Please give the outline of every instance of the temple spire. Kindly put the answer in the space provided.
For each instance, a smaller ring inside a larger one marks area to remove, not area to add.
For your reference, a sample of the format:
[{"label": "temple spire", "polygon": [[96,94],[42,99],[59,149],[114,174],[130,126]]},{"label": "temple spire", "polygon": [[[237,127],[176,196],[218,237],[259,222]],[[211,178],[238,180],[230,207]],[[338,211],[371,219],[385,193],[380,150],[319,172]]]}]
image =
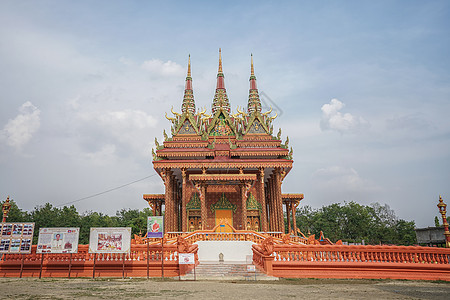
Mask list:
[{"label": "temple spire", "polygon": [[219,47],[219,65],[217,77],[216,92],[213,100],[212,109],[213,114],[219,109],[221,108],[229,114],[231,110],[228,98],[226,93],[224,81],[224,76],[222,68],[222,66],[221,49]]},{"label": "temple spire", "polygon": [[249,114],[256,112],[254,111],[261,112],[261,104],[257,87],[256,81],[256,77],[254,73],[253,56],[251,53],[251,75],[249,80],[250,82],[248,105],[247,109]]},{"label": "temple spire", "polygon": [[251,53],[251,76],[255,76],[254,73],[253,57],[253,56]]},{"label": "temple spire", "polygon": [[193,93],[192,83],[191,72],[191,67],[190,56],[189,54],[188,64],[188,68],[185,86],[185,90],[181,109],[183,113],[190,112],[188,113],[195,114],[195,103]]},{"label": "temple spire", "polygon": [[188,62],[188,68],[187,77],[191,77],[191,66],[190,55],[189,53]]},{"label": "temple spire", "polygon": [[219,66],[218,73],[223,73],[222,66],[221,52],[221,48],[219,48]]}]

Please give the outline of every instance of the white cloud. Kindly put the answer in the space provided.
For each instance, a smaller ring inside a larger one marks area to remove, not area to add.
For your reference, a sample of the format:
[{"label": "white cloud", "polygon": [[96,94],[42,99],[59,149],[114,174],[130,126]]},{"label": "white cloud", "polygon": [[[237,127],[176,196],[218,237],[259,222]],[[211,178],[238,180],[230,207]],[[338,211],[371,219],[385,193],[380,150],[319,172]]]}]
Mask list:
[{"label": "white cloud", "polygon": [[359,130],[368,126],[368,122],[361,117],[356,117],[349,113],[344,113],[344,114],[339,111],[346,105],[337,99],[332,99],[329,104],[324,104],[321,109],[322,111],[322,119],[320,125],[322,130],[333,130],[337,131],[341,133],[350,132],[355,132]]},{"label": "white cloud", "polygon": [[40,110],[36,107],[29,101],[26,101],[19,109],[19,113],[14,119],[10,119],[3,129],[0,134],[1,140],[4,140],[6,144],[17,149],[17,150],[21,150],[23,146],[29,142],[35,132],[39,129],[40,125]]},{"label": "white cloud", "polygon": [[316,184],[318,186],[326,191],[333,191],[333,193],[343,193],[349,196],[354,196],[363,194],[366,192],[370,193],[378,190],[379,188],[374,183],[369,180],[362,178],[354,168],[348,168],[340,166],[330,166],[332,167],[322,168],[317,170],[313,173],[313,177]]},{"label": "white cloud", "polygon": [[[149,134],[155,127],[157,123],[157,119],[150,115],[142,111],[138,110],[125,109],[120,111],[92,112],[81,112],[79,115],[81,126],[87,133],[85,136],[89,139],[89,144],[94,147],[87,149],[90,152],[98,152],[98,148],[104,149],[105,145],[115,145],[114,151],[108,151],[109,155],[117,154],[119,155],[132,156],[139,153],[143,157],[149,157],[150,143],[153,137]],[[118,153],[121,149],[123,153]]]},{"label": "white cloud", "polygon": [[180,65],[172,61],[168,60],[167,62],[163,62],[162,60],[156,59],[151,60],[144,61],[142,65],[142,68],[158,75],[166,76],[179,75],[183,74],[185,72],[184,68]]}]

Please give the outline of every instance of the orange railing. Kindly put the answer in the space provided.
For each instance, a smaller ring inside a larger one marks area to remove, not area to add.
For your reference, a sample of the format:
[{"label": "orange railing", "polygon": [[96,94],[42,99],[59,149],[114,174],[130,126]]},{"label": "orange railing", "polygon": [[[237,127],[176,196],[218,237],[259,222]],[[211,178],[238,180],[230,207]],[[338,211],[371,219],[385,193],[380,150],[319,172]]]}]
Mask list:
[{"label": "orange railing", "polygon": [[253,261],[262,270],[271,275],[279,277],[306,277],[329,278],[394,278],[399,279],[450,280],[450,249],[412,246],[357,246],[335,245],[275,245],[269,251],[274,251],[269,255],[267,248],[263,249],[262,245],[253,245]]},{"label": "orange railing", "polygon": [[[149,245],[148,250],[146,245],[131,245],[131,249],[130,253],[124,254],[93,254],[88,252],[88,245],[79,245],[78,249],[78,253],[70,254],[36,254],[36,245],[33,245],[31,254],[4,254],[0,263],[0,277],[70,277],[103,277],[143,277],[147,276],[154,277],[160,277],[162,268],[161,255],[161,245]],[[183,266],[180,270],[178,259],[177,245],[168,245],[164,244],[164,276],[171,277],[185,274],[189,269]],[[198,262],[197,252],[198,250],[198,245],[190,245],[188,252],[194,253],[196,262]]]}]

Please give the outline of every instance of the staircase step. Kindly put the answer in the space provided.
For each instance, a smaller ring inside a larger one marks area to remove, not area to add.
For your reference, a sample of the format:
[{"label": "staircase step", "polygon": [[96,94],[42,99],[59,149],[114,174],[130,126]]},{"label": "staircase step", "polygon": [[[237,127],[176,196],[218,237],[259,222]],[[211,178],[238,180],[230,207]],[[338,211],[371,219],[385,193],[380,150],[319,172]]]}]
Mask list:
[{"label": "staircase step", "polygon": [[[235,264],[209,263],[200,263],[195,269],[195,275],[197,279],[204,280],[255,280],[255,276],[257,280],[278,280],[278,278],[269,276],[262,272],[257,269],[256,268],[256,272],[247,272],[247,264]],[[193,278],[194,270],[192,270],[186,275],[181,277],[181,279]]]}]

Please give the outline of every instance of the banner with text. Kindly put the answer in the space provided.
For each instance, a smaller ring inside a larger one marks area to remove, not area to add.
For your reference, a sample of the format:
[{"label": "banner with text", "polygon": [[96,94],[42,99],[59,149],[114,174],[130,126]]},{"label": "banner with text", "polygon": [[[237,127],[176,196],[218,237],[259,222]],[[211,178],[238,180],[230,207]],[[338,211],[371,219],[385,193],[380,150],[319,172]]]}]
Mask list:
[{"label": "banner with text", "polygon": [[131,227],[107,227],[103,228],[91,228],[90,234],[89,245],[89,253],[130,253],[131,235]]},{"label": "banner with text", "polygon": [[0,249],[0,253],[31,253],[31,248],[34,229],[35,223],[0,223],[1,236]]},{"label": "banner with text", "polygon": [[39,233],[37,249],[37,253],[77,253],[78,249],[79,233],[80,228],[40,228]]}]

